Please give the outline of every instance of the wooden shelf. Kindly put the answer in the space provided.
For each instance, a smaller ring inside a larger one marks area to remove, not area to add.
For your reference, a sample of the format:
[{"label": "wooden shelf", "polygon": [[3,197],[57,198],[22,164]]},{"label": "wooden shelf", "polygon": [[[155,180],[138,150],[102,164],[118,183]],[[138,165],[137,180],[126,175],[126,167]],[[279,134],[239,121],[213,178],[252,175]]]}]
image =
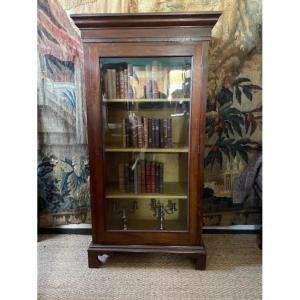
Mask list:
[{"label": "wooden shelf", "polygon": [[113,184],[108,184],[106,187],[106,198],[109,199],[154,199],[152,198],[159,199],[187,199],[188,197],[187,188],[188,184],[187,183],[177,182],[168,182],[164,183],[164,192],[162,193],[123,193],[119,191],[119,187],[117,183]]},{"label": "wooden shelf", "polygon": [[143,102],[150,103],[163,103],[182,102],[190,102],[190,98],[182,98],[168,99],[164,99],[159,98],[155,99],[103,99],[103,102],[106,103],[123,103],[130,102],[145,103]]},{"label": "wooden shelf", "polygon": [[139,152],[158,153],[187,153],[189,152],[189,148],[184,146],[180,147],[181,146],[170,148],[124,148],[113,146],[109,146],[104,149],[105,152]]}]

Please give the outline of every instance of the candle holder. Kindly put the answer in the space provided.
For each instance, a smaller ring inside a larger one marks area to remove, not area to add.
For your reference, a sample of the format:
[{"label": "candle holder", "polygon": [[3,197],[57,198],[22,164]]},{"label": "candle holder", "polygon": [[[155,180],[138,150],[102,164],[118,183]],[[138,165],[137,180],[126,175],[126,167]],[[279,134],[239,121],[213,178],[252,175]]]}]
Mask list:
[{"label": "candle holder", "polygon": [[123,230],[127,230],[127,216],[128,214],[132,214],[138,209],[138,205],[136,200],[132,201],[131,202],[131,206],[124,205],[120,205],[115,201],[113,201],[112,206],[112,214],[121,216],[121,219]]},{"label": "candle holder", "polygon": [[173,214],[177,211],[176,204],[175,202],[172,202],[172,200],[168,200],[168,204],[166,206],[158,200],[158,201],[155,199],[151,199],[150,205],[151,209],[154,213],[153,214],[154,217],[160,221],[160,230],[164,230],[165,228],[164,221],[165,223],[165,215],[168,214]]}]

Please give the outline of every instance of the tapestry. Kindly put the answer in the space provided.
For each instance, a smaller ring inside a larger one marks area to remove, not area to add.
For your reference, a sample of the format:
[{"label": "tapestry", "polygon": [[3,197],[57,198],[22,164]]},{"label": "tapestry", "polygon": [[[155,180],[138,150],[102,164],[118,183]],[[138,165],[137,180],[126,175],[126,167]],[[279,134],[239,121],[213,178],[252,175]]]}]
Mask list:
[{"label": "tapestry", "polygon": [[213,30],[209,53],[209,83],[207,111],[205,163],[204,214],[203,225],[261,224],[261,204],[250,199],[240,204],[234,204],[232,200],[232,191],[234,182],[252,159],[261,151],[262,139],[262,66],[262,5],[260,0],[178,0],[174,1],[112,0],[38,0],[38,128],[39,148],[38,179],[39,227],[45,227],[69,224],[90,223],[89,174],[87,150],[86,123],[86,113],[84,93],[83,66],[83,55],[79,32],[68,15],[72,13],[107,13],[120,12],[125,13],[175,11],[202,11],[206,10],[223,11],[222,16]]},{"label": "tapestry", "polygon": [[89,182],[89,173],[87,153],[86,118],[85,100],[83,95],[84,91],[83,70],[83,52],[79,34],[72,25],[66,13],[57,1],[38,0],[38,21],[37,27],[38,39],[38,165],[38,192],[39,226],[44,227],[60,224],[89,222],[90,217]]}]

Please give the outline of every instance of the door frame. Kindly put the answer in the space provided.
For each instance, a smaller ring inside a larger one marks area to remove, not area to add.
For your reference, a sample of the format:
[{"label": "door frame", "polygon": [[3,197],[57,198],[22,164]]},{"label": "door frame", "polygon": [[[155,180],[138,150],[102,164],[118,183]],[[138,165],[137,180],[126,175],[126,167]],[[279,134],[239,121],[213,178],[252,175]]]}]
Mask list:
[{"label": "door frame", "polygon": [[[90,185],[92,216],[92,232],[93,242],[99,244],[154,244],[177,245],[201,245],[202,210],[201,201],[203,189],[203,165],[206,99],[207,73],[207,56],[208,42],[182,44],[178,43],[155,42],[149,43],[142,43],[84,43],[84,53],[85,83],[87,110],[89,161],[91,177]],[[105,218],[106,208],[104,176],[105,164],[103,144],[103,131],[101,119],[102,113],[102,102],[100,80],[100,57],[129,57],[159,56],[192,56],[192,100],[190,110],[190,115],[189,187],[188,196],[189,200],[188,215],[188,231],[144,231],[140,230],[130,231],[105,231]]]}]

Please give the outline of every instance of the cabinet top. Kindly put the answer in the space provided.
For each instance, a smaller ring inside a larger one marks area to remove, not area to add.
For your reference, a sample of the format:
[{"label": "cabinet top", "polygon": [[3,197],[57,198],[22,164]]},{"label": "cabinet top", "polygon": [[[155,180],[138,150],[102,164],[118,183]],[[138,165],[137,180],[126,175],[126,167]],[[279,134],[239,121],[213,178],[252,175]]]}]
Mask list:
[{"label": "cabinet top", "polygon": [[92,29],[114,27],[122,28],[139,27],[145,27],[143,28],[152,27],[213,27],[219,19],[221,12],[217,11],[207,11],[205,12],[179,12],[173,13],[174,12],[152,13],[132,13],[128,14],[123,13],[107,14],[72,14],[71,17],[79,29]]}]

